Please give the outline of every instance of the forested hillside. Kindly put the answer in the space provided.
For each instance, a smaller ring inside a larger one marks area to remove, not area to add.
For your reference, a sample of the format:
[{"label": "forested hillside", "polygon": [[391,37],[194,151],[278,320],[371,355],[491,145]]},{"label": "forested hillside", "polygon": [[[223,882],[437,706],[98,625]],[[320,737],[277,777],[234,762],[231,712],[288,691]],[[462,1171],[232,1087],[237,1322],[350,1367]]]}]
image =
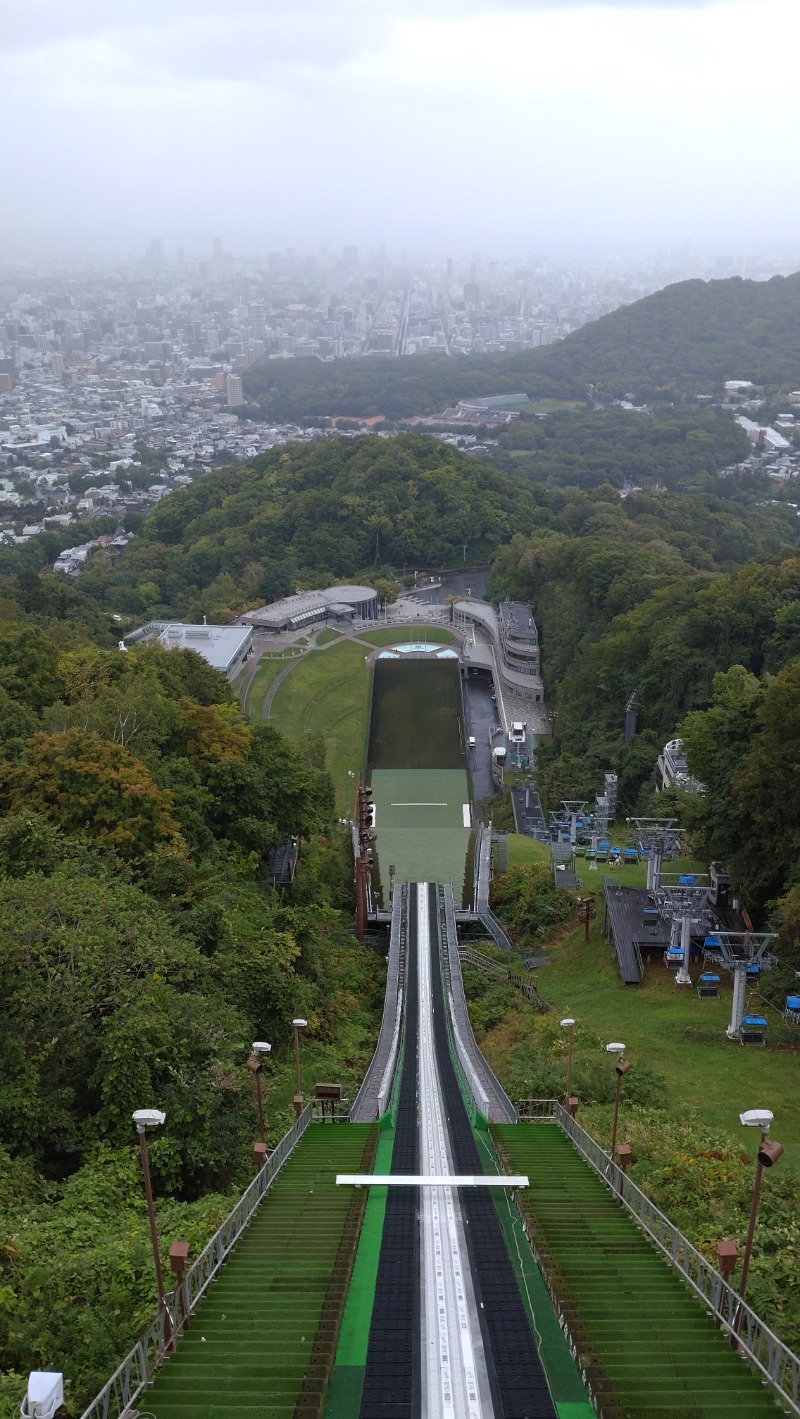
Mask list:
[{"label": "forested hillside", "polygon": [[674,408],[662,405],[649,412],[627,410],[616,406],[600,411],[577,410],[538,417],[524,413],[499,433],[496,448],[486,455],[493,464],[531,482],[586,488],[609,484],[620,489],[626,483],[642,486],[657,484],[668,489],[684,487],[700,474],[712,473],[744,460],[751,450],[748,439],[731,415],[709,409],[681,406]]},{"label": "forested hillside", "polygon": [[677,397],[719,391],[727,379],[748,379],[772,392],[800,387],[800,274],[759,282],[737,279],[707,282],[693,280],[677,283],[585,326],[562,341],[537,350],[475,357],[415,356],[393,359],[375,357],[351,361],[267,360],[245,372],[244,388],[252,410],[269,419],[299,419],[317,416],[385,417],[394,420],[437,412],[458,399],[520,390],[533,397],[583,398],[589,385],[611,399],[633,392],[637,400],[651,398],[659,391]]},{"label": "forested hillside", "polygon": [[330,439],[278,448],[246,465],[215,472],[165,500],[151,514],[115,569],[101,565],[81,579],[81,590],[114,610],[136,614],[167,612],[189,618],[229,619],[241,606],[274,599],[300,586],[382,576],[385,567],[402,570],[403,564],[447,565],[462,557],[465,543],[472,562],[488,561],[497,547],[517,529],[532,530],[538,519],[535,495],[519,481],[432,439],[403,436],[387,440],[377,437]]},{"label": "forested hillside", "polygon": [[[279,1138],[291,1117],[291,1019],[300,1013],[309,1020],[308,1069],[353,1088],[369,1056],[381,998],[380,959],[353,941],[348,840],[334,820],[332,788],[319,742],[287,743],[273,727],[245,722],[223,677],[192,652],[108,649],[110,620],[78,587],[9,570],[19,559],[10,554],[0,561],[0,970],[4,985],[0,1048],[0,1413],[7,1393],[17,1407],[27,1372],[68,1356],[68,1414],[80,1413],[154,1312],[153,1276],[131,1113],[142,1106],[164,1108],[169,1122],[150,1150],[163,1242],[185,1236],[196,1256],[249,1177],[257,1124],[247,1059],[254,1037],[273,1041],[274,1053],[265,1078],[270,1136]],[[291,832],[303,835],[301,866],[290,902],[265,884],[270,847]]]},{"label": "forested hillside", "polygon": [[[777,671],[800,654],[800,561],[791,552],[797,545],[797,518],[793,509],[760,508],[726,479],[727,500],[712,491],[663,496],[636,494],[621,502],[608,488],[566,495],[548,530],[532,538],[517,537],[495,557],[493,592],[531,600],[540,628],[543,667],[548,698],[558,715],[554,740],[539,749],[540,783],[546,801],[553,807],[564,797],[592,797],[600,788],[605,767],[619,771],[622,810],[632,812],[643,785],[650,784],[658,752],[688,710],[708,704],[715,674],[741,662],[755,674]],[[630,745],[623,746],[624,707],[634,688],[640,701],[640,732]]]}]

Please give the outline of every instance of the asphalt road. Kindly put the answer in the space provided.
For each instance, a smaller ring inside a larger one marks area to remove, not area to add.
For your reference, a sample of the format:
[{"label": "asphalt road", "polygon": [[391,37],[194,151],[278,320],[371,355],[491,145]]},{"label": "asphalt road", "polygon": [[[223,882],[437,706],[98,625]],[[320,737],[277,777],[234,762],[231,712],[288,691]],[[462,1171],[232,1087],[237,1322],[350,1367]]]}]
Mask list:
[{"label": "asphalt road", "polygon": [[493,784],[491,770],[491,730],[499,721],[497,708],[492,698],[492,687],[488,680],[468,677],[464,682],[464,698],[467,736],[474,736],[476,741],[475,749],[468,749],[468,767],[472,775],[473,795],[476,800],[493,797],[496,791]]},{"label": "asphalt road", "polygon": [[419,578],[417,591],[413,592],[414,599],[422,604],[443,604],[447,596],[453,595],[466,600],[470,596],[475,599],[485,599],[490,568],[467,569],[464,573],[447,573],[441,579],[441,584],[425,591],[422,577]]}]

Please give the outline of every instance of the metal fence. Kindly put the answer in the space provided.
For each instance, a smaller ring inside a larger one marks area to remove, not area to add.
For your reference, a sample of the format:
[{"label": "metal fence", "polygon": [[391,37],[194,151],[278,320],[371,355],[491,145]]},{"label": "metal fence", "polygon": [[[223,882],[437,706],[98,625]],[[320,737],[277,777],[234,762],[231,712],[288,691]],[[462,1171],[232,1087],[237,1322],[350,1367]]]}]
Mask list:
[{"label": "metal fence", "polygon": [[309,1102],[291,1128],[284,1136],[229,1215],[188,1270],[180,1287],[168,1296],[166,1306],[148,1327],[111,1377],[83,1414],[81,1419],[123,1419],[158,1367],[180,1337],[181,1331],[236,1242],[249,1223],[273,1182],[312,1120],[312,1106]]},{"label": "metal fence", "polygon": [[686,1281],[744,1358],[755,1366],[791,1414],[800,1416],[800,1358],[785,1346],[725,1280],[717,1270],[669,1220],[556,1099],[520,1101],[517,1108],[522,1119],[556,1122],[585,1160],[614,1194],[636,1223]]}]

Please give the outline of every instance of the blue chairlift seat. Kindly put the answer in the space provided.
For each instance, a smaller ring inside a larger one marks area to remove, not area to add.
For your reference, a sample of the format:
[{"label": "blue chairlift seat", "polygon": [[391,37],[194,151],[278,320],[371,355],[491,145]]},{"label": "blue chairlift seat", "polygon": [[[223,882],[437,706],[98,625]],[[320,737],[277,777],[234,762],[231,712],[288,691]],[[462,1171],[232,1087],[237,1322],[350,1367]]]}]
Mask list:
[{"label": "blue chairlift seat", "polygon": [[704,944],[704,948],[706,952],[721,952],[722,948],[722,944],[718,936],[713,934],[705,937]]},{"label": "blue chairlift seat", "polygon": [[598,849],[608,851],[610,846],[609,840],[601,840],[598,844]]},{"label": "blue chairlift seat", "polygon": [[620,859],[622,855],[622,851],[621,847],[617,846],[612,846],[609,850],[610,856]]},{"label": "blue chairlift seat", "polygon": [[759,965],[755,964],[747,967],[745,976],[749,979],[757,979],[760,975],[761,969]]},{"label": "blue chairlift seat", "polygon": [[699,998],[718,998],[720,994],[720,979],[719,975],[713,973],[703,972],[699,978],[697,991]]},{"label": "blue chairlift seat", "polygon": [[679,885],[684,886],[693,886],[695,883],[695,878],[694,874],[687,874],[683,873],[679,875]]},{"label": "blue chairlift seat", "polygon": [[746,1015],[742,1021],[739,1032],[740,1041],[744,1045],[755,1045],[766,1046],[766,1039],[767,1021],[764,1016]]},{"label": "blue chairlift seat", "polygon": [[665,964],[668,969],[677,969],[683,962],[683,958],[684,954],[680,947],[669,947],[665,953]]},{"label": "blue chairlift seat", "polygon": [[635,848],[626,847],[623,853],[623,857],[626,864],[635,864],[638,860],[638,853]]},{"label": "blue chairlift seat", "polygon": [[796,995],[787,996],[784,1013],[784,1017],[791,1023],[800,1023],[800,996]]}]

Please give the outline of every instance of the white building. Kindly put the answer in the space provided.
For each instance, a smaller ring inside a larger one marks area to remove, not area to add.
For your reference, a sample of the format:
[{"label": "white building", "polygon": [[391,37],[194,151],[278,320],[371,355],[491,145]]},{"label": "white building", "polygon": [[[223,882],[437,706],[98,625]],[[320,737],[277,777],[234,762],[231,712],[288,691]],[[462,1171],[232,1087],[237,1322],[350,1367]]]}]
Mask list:
[{"label": "white building", "polygon": [[[155,623],[152,630],[158,633],[158,643],[168,649],[193,650],[204,658],[209,665],[225,674],[229,681],[233,680],[247,659],[252,645],[253,633],[252,627],[232,626],[189,625],[178,623]],[[140,639],[140,633],[135,632],[128,640]],[[149,628],[144,627],[146,635]]]},{"label": "white building", "polygon": [[243,397],[243,392],[242,381],[240,377],[235,375],[227,375],[225,384],[227,403],[229,407],[235,407],[240,405],[244,402]]}]

